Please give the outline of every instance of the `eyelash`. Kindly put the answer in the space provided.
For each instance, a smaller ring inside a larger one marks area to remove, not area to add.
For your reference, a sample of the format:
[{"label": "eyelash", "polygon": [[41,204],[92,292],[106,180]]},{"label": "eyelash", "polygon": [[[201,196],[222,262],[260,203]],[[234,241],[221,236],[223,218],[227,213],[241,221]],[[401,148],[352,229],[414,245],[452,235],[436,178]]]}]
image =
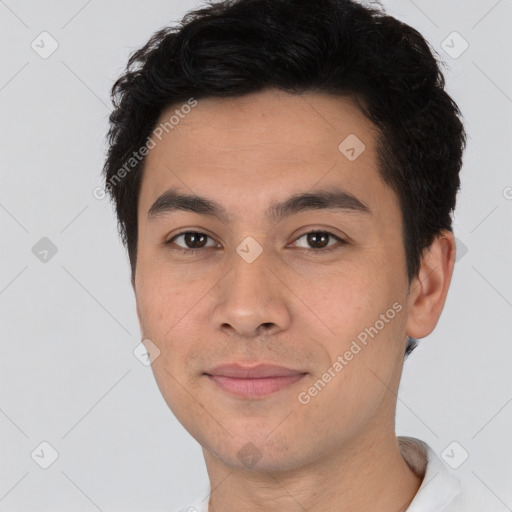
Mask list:
[{"label": "eyelash", "polygon": [[[328,248],[312,249],[308,249],[300,248],[312,253],[329,253],[342,247],[348,243],[338,236],[328,231],[318,230],[313,230],[302,234],[295,241],[295,242],[308,235],[309,234],[322,234],[333,238],[339,243],[326,247]],[[180,236],[188,234],[204,235],[210,238],[208,234],[197,231],[184,231],[175,235],[168,241],[163,244],[166,245],[172,245],[174,240]],[[206,248],[194,249],[185,249],[178,246],[178,247],[172,249],[184,254],[193,254],[204,251]]]}]

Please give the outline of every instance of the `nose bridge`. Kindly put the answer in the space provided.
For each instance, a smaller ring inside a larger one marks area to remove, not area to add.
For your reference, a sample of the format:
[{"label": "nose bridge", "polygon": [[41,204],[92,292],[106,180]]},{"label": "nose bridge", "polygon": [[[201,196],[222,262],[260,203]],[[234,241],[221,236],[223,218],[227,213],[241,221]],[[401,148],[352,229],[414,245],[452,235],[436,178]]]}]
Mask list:
[{"label": "nose bridge", "polygon": [[215,307],[214,320],[217,328],[229,326],[241,335],[248,336],[258,335],[258,328],[263,324],[269,328],[271,323],[273,330],[286,328],[290,320],[288,308],[281,284],[269,267],[269,254],[261,248],[259,254],[254,253],[258,248],[249,239],[240,244],[231,259],[232,271],[221,284],[221,291],[218,302]]},{"label": "nose bridge", "polygon": [[272,276],[272,274],[268,268],[269,260],[269,255],[268,251],[263,251],[253,259],[251,257],[251,252],[255,250],[250,246],[250,243],[243,242],[237,249],[236,255],[233,255],[232,261],[233,269],[233,276],[231,284],[233,288],[230,292],[238,294],[242,298],[246,295],[257,294],[261,299],[272,290],[273,284],[269,282]]}]

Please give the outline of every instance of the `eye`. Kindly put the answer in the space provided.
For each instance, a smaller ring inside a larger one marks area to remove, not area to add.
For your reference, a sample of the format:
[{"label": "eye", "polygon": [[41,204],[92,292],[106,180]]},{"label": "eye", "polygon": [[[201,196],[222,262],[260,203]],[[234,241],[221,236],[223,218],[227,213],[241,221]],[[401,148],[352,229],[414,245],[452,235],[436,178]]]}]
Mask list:
[{"label": "eye", "polygon": [[[300,239],[305,239],[305,243],[310,245],[305,247],[303,245],[302,247],[309,250],[313,252],[322,252],[331,251],[337,249],[342,245],[345,245],[347,242],[332,233],[327,231],[315,230],[306,233],[299,237],[295,242],[296,244]],[[329,238],[334,239],[339,243],[337,244],[328,244]],[[313,249],[309,248],[313,246]]]},{"label": "eye", "polygon": [[[166,242],[165,245],[174,245],[176,250],[189,254],[199,252],[208,247],[215,247],[216,245],[212,238],[205,233],[192,231],[186,231],[176,235]],[[300,247],[312,252],[327,252],[335,250],[348,243],[336,235],[328,231],[315,230],[305,233],[295,240],[295,244],[302,239],[305,239],[305,243],[309,245]],[[333,239],[339,243],[328,244],[329,238]],[[214,243],[207,246],[208,238]],[[176,242],[181,239],[182,245]]]},{"label": "eye", "polygon": [[[178,246],[177,250],[181,250],[182,252],[191,253],[198,251],[201,251],[204,247],[208,247],[206,244],[207,239],[214,240],[204,233],[191,231],[187,231],[176,235],[166,242],[166,245],[171,245],[173,244]],[[182,243],[184,243],[184,246],[176,243],[178,239],[182,239]],[[215,243],[212,245],[215,246]]]}]

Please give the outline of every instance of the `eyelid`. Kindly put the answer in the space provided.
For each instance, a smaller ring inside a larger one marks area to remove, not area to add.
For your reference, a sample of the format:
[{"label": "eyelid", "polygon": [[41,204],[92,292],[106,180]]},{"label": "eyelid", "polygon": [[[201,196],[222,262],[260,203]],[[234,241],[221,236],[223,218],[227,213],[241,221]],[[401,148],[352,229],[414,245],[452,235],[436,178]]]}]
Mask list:
[{"label": "eyelid", "polygon": [[[175,234],[168,240],[163,245],[170,245],[174,243],[174,240],[180,236],[185,235],[190,233],[195,234],[204,235],[211,240],[215,241],[213,237],[203,231],[195,229],[188,229],[181,232]],[[177,250],[181,250],[184,252],[194,252],[201,251],[208,247],[198,249],[194,249],[184,248],[177,245]]]},{"label": "eyelid", "polygon": [[348,243],[345,239],[326,229],[320,229],[316,228],[314,229],[310,229],[307,231],[296,237],[293,243],[295,243],[300,239],[309,234],[323,234],[336,240],[339,243],[329,245],[324,248],[316,249],[300,248],[308,251],[318,253],[329,251],[331,248],[334,249]]},{"label": "eyelid", "polygon": [[[300,239],[308,234],[317,233],[324,234],[335,239],[338,243],[329,245],[324,248],[319,248],[319,249],[299,247],[297,248],[312,253],[323,253],[338,249],[347,244],[348,244],[348,241],[340,236],[325,228],[309,228],[308,230],[295,237],[292,243],[296,243]],[[174,243],[174,240],[180,236],[190,233],[204,235],[208,238],[215,241],[213,237],[203,231],[192,229],[189,228],[181,232],[174,234],[168,241],[164,242],[164,245],[170,245]],[[203,251],[209,247],[207,246],[197,249],[178,247],[174,250],[180,251],[183,253],[195,253]]]}]

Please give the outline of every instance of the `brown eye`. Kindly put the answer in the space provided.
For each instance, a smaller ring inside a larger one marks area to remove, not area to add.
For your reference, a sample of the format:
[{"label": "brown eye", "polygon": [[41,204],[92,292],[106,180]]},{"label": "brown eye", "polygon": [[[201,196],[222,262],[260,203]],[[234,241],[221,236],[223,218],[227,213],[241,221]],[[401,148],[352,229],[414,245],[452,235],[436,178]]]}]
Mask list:
[{"label": "brown eye", "polygon": [[[179,234],[170,239],[166,244],[173,244],[178,246],[178,247],[186,252],[191,252],[195,250],[200,250],[205,247],[207,247],[206,242],[210,237],[204,233],[188,231]],[[180,239],[183,246],[175,242]]]},{"label": "brown eye", "polygon": [[[326,231],[312,231],[302,235],[302,236],[297,239],[295,243],[304,238],[307,246],[302,246],[303,248],[315,251],[322,251],[320,250],[328,251],[336,248],[346,243],[346,242],[339,237],[330,232]],[[339,243],[329,244],[329,239],[332,238]]]},{"label": "brown eye", "polygon": [[316,232],[306,234],[308,244],[309,244],[314,248],[325,248],[328,244],[330,235],[326,233]]}]

